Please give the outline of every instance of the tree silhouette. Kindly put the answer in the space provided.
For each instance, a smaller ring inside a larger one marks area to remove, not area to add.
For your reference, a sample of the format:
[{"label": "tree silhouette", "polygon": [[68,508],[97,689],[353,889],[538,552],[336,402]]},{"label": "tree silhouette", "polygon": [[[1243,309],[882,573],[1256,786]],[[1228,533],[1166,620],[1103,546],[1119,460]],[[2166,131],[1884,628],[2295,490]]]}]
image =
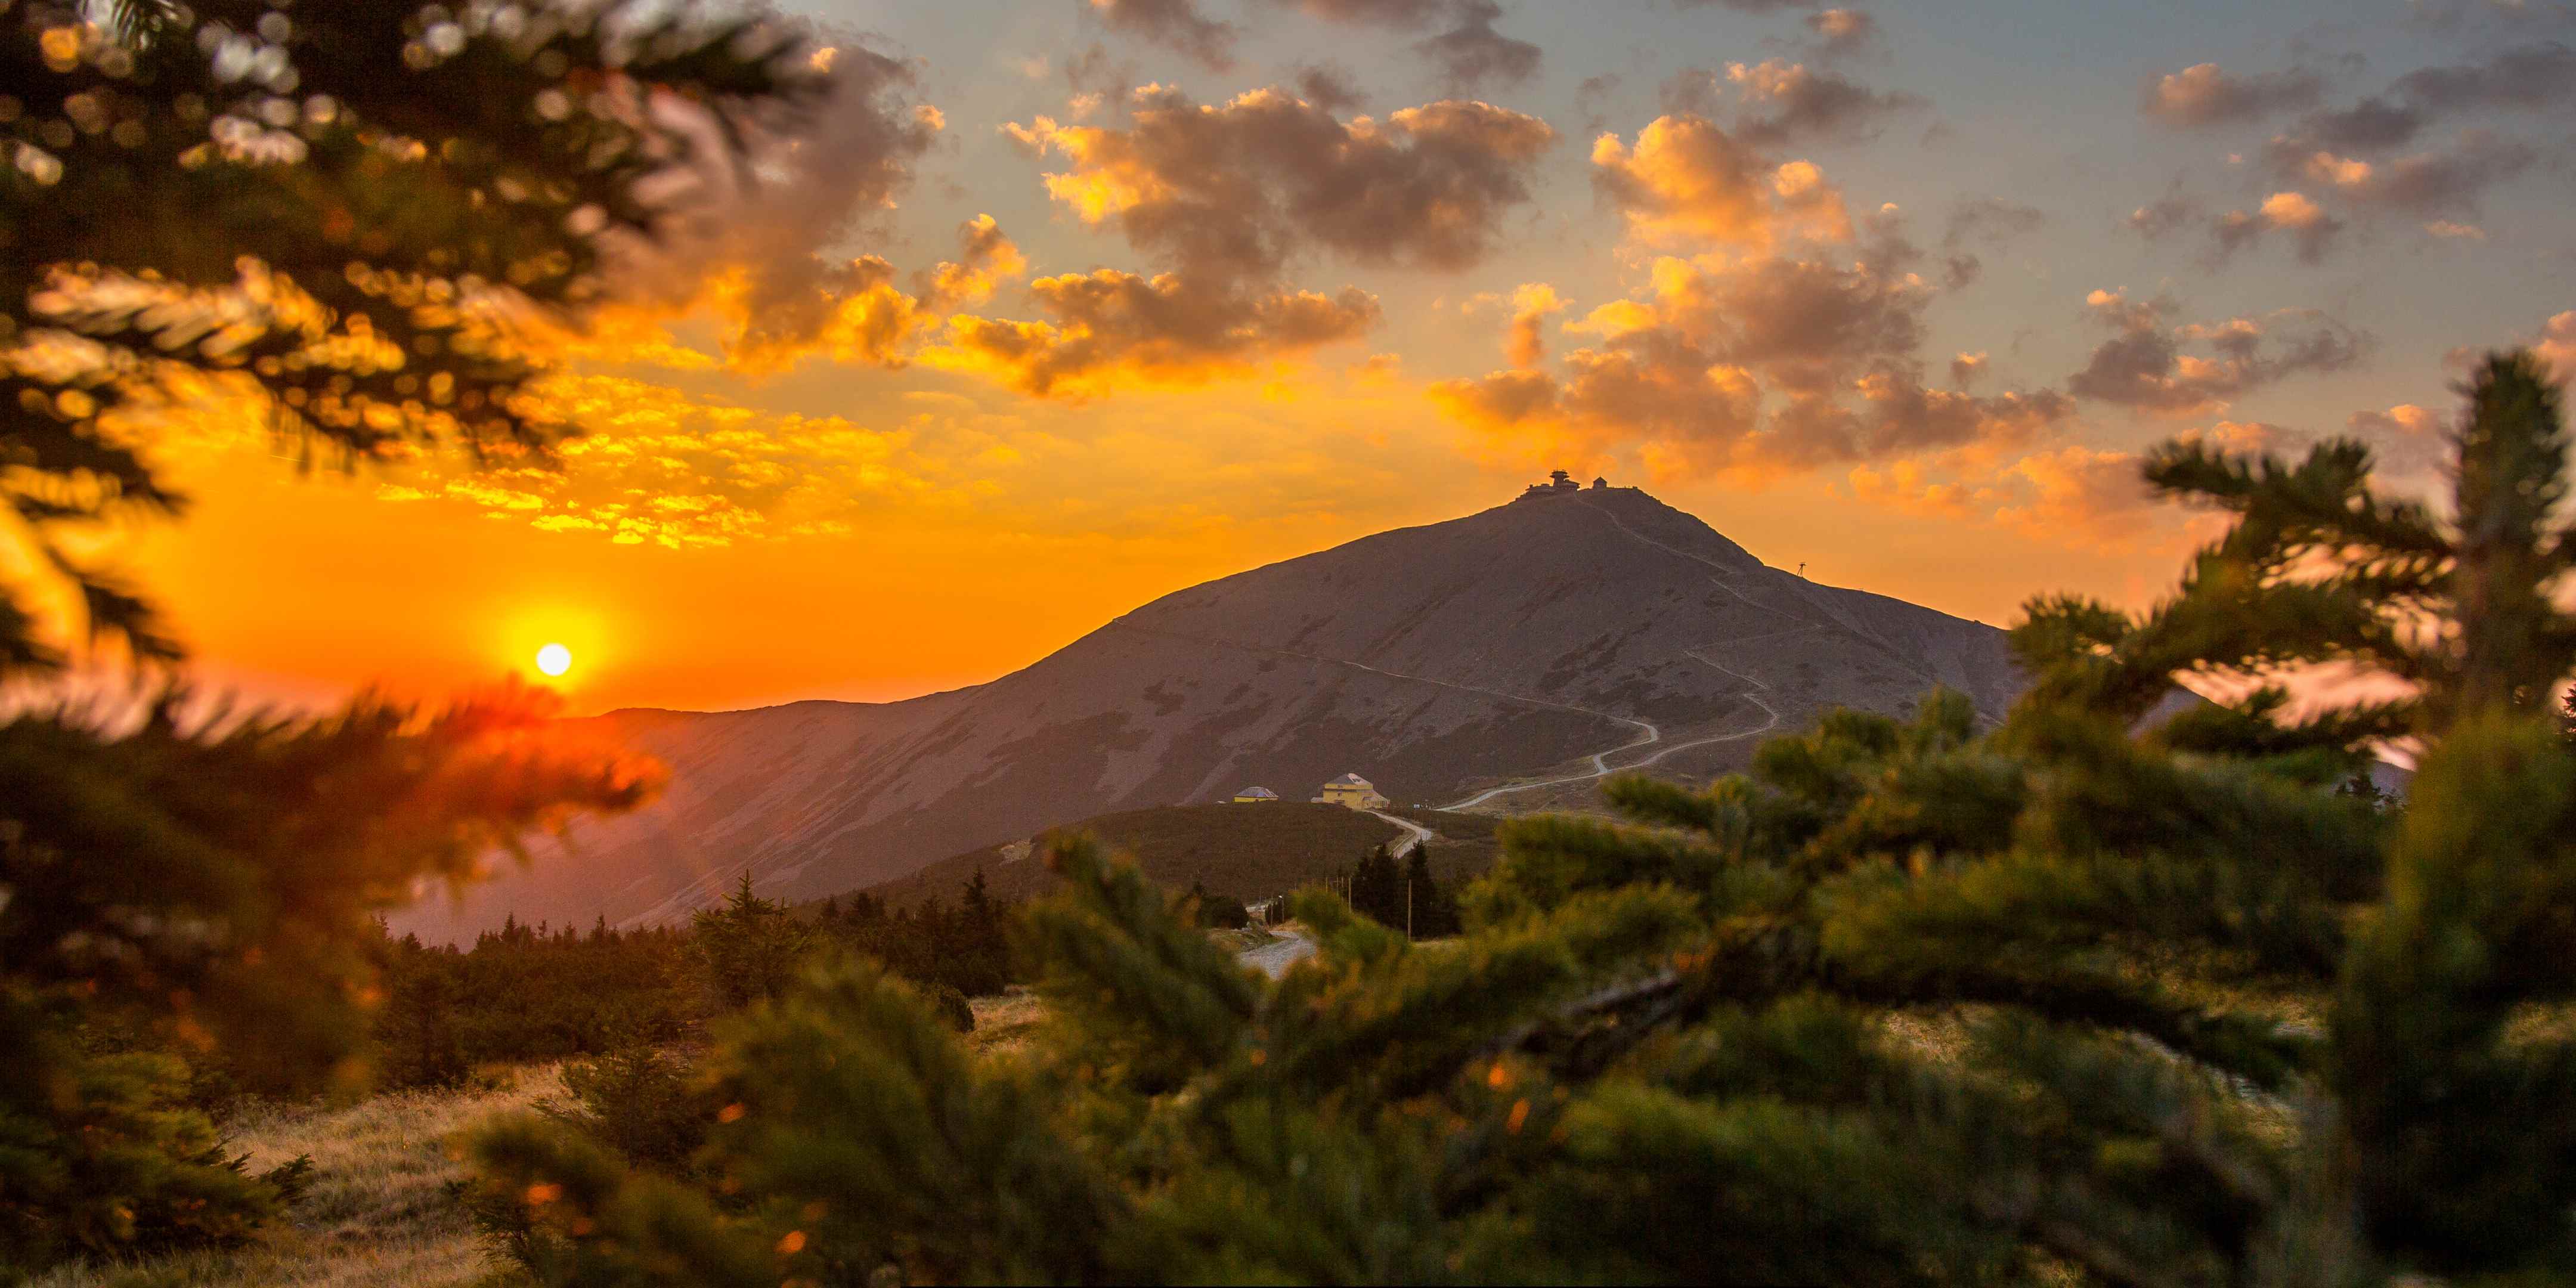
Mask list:
[{"label": "tree silhouette", "polygon": [[[76,587],[87,632],[121,637],[138,659],[167,660],[179,651],[139,595],[74,557],[59,536],[122,515],[175,513],[182,505],[135,444],[134,424],[210,399],[301,444],[352,459],[387,459],[443,443],[492,459],[542,463],[564,431],[527,392],[550,363],[538,321],[566,318],[599,298],[604,249],[619,239],[655,236],[667,212],[644,179],[707,162],[811,107],[822,81],[787,35],[686,5],[468,7],[459,15],[398,0],[349,0],[288,10],[259,0],[124,0],[104,27],[64,0],[31,0],[0,16],[0,81],[25,108],[0,125],[16,163],[0,170],[0,449],[10,466],[0,487],[46,566]],[[0,597],[0,672],[61,666],[21,588]]]},{"label": "tree silhouette", "polygon": [[[683,4],[441,6],[382,0],[276,5],[259,0],[20,0],[0,18],[0,489],[35,580],[0,587],[0,683],[40,679],[71,661],[64,637],[117,640],[136,663],[171,662],[180,652],[142,595],[76,555],[76,536],[105,522],[183,507],[143,450],[155,429],[180,411],[252,420],[315,454],[362,462],[451,445],[486,459],[541,464],[564,432],[529,395],[554,352],[545,333],[595,302],[612,241],[654,237],[669,211],[648,178],[742,158],[746,141],[812,108],[820,81],[805,52],[784,36]],[[71,1255],[240,1237],[301,1185],[300,1172],[247,1176],[185,1097],[193,1065],[275,1091],[361,1084],[380,936],[373,915],[428,886],[474,879],[488,854],[577,811],[631,808],[651,777],[611,752],[568,743],[541,696],[506,690],[427,712],[368,697],[324,718],[188,714],[175,691],[124,712],[18,705],[0,733],[0,1141],[0,1277]],[[405,1058],[446,1077],[450,1035],[412,1024]],[[36,607],[57,597],[74,605],[64,621]]]}]

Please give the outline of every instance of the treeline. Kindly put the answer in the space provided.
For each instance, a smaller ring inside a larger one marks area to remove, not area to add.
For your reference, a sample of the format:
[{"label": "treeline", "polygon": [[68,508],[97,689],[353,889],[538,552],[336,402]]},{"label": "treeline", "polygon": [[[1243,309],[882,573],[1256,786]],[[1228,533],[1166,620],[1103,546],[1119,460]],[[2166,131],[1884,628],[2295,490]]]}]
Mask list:
[{"label": "treeline", "polygon": [[1354,866],[1348,878],[1348,901],[1353,911],[1418,940],[1457,934],[1461,928],[1454,893],[1443,888],[1430,871],[1424,845],[1416,843],[1400,865],[1383,844],[1375,847]]},{"label": "treeline", "polygon": [[1015,981],[1008,939],[1012,905],[989,897],[980,872],[962,885],[954,902],[935,897],[916,908],[891,910],[866,893],[801,910],[754,894],[746,876],[722,905],[698,913],[688,926],[619,930],[598,919],[588,930],[506,920],[466,949],[383,935],[378,954],[386,1000],[373,1025],[380,1085],[392,1088],[455,1085],[479,1065],[605,1055],[681,1041],[714,1017],[787,992],[805,965],[834,949],[866,956],[929,991],[960,1028],[972,1025],[966,998],[996,994]]}]

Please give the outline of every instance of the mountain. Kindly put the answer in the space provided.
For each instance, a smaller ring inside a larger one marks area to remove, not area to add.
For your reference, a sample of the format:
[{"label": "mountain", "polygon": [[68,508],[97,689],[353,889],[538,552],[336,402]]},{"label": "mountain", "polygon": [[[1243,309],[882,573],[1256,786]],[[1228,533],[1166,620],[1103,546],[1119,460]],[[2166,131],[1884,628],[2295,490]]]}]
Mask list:
[{"label": "mountain", "polygon": [[1900,711],[1936,682],[1960,689],[1997,716],[2019,687],[2000,631],[1881,595],[1822,586],[1764,564],[1699,520],[1634,489],[1541,489],[1511,503],[1451,521],[1388,532],[1181,590],[1127,613],[1029,667],[983,685],[879,705],[815,701],[730,713],[624,710],[582,722],[668,764],[671,786],[652,808],[578,829],[569,846],[450,905],[434,900],[397,921],[430,937],[466,935],[501,918],[641,922],[679,918],[749,869],[763,892],[797,899],[877,884],[949,856],[1104,812],[1219,799],[1254,783],[1300,802],[1329,777],[1356,770],[1393,801],[1489,810],[1586,800],[1599,773],[1645,765],[1698,775],[1736,764],[1763,732],[1796,727],[1832,704]]}]

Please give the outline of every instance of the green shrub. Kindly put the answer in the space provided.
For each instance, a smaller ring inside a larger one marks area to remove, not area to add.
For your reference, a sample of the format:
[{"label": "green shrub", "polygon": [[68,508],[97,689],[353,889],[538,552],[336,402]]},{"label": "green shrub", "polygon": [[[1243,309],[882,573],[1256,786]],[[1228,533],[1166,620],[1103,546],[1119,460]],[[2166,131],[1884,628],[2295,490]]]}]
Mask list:
[{"label": "green shrub", "polygon": [[974,1014],[966,996],[955,987],[945,984],[932,984],[922,988],[922,992],[931,1004],[935,1012],[948,1027],[961,1034],[971,1033],[975,1026]]}]

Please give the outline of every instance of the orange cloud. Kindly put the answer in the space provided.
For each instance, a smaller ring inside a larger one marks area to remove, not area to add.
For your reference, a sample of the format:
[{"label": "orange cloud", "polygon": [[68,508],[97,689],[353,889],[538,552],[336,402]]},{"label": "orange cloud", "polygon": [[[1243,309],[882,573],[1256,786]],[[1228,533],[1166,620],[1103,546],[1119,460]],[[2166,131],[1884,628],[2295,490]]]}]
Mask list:
[{"label": "orange cloud", "polygon": [[1853,496],[1866,503],[1908,514],[2002,528],[2050,546],[2114,553],[2167,548],[2188,535],[2169,512],[2160,512],[2141,475],[2142,458],[2133,453],[2072,444],[1998,463],[1991,468],[1947,469],[1913,461],[1898,461],[1884,467],[1856,467],[1845,477]]},{"label": "orange cloud", "polygon": [[1036,280],[1029,290],[1054,321],[1011,321],[969,316],[951,318],[940,341],[921,355],[929,365],[988,375],[1030,395],[1083,399],[1102,396],[1132,385],[1191,385],[1246,372],[1262,360],[1301,356],[1321,346],[1360,338],[1381,316],[1376,298],[1351,287],[1333,296],[1303,291],[1246,292],[1208,288],[1202,280],[1169,273],[1148,277],[1105,269]]},{"label": "orange cloud", "polygon": [[1281,279],[1286,261],[1309,247],[1334,251],[1357,261],[1455,270],[1479,262],[1492,249],[1504,210],[1527,199],[1526,174],[1555,135],[1541,120],[1481,103],[1448,101],[1343,122],[1324,108],[1274,88],[1251,91],[1219,106],[1200,106],[1170,87],[1136,90],[1126,126],[1067,126],[1045,117],[1003,129],[1033,154],[1062,156],[1070,167],[1045,176],[1049,193],[1087,223],[1117,229],[1137,249],[1173,265],[1150,276],[1112,269],[1042,278],[1029,287],[1045,321],[955,316],[924,360],[994,377],[1028,394],[1079,399],[1103,396],[1129,385],[1194,385],[1361,336],[1380,319],[1376,297],[1350,286],[1332,294],[1294,288]]},{"label": "orange cloud", "polygon": [[1543,120],[1481,102],[1451,100],[1343,121],[1324,108],[1278,89],[1255,89],[1218,106],[1200,106],[1176,88],[1149,86],[1136,92],[1126,127],[1066,126],[1045,117],[1004,131],[1033,152],[1063,156],[1071,168],[1046,175],[1048,192],[1088,223],[1115,226],[1137,249],[1164,257],[1181,272],[1227,281],[1272,279],[1301,248],[1324,248],[1359,262],[1455,270],[1481,262],[1493,249],[1505,211],[1530,199],[1527,178],[1556,134]]},{"label": "orange cloud", "polygon": [[2540,340],[2534,347],[2535,354],[2549,365],[2561,384],[2576,384],[2576,309],[2554,314],[2544,325]]},{"label": "orange cloud", "polygon": [[602,235],[608,263],[605,325],[610,335],[631,334],[642,322],[711,307],[731,324],[749,369],[771,369],[818,345],[866,361],[884,360],[888,332],[901,329],[908,306],[887,285],[893,270],[876,256],[827,260],[819,251],[842,237],[854,213],[890,206],[911,180],[913,162],[933,144],[945,121],[935,108],[909,101],[915,78],[907,62],[850,45],[817,66],[824,74],[823,96],[790,137],[751,137],[752,165],[718,162],[730,150],[711,146],[703,158],[650,180],[665,214],[654,237]]},{"label": "orange cloud", "polygon": [[1514,315],[1509,326],[1505,349],[1507,360],[1516,368],[1533,368],[1543,359],[1545,347],[1541,327],[1547,316],[1565,309],[1568,305],[1549,284],[1542,283],[1525,283],[1515,289],[1512,298]]},{"label": "orange cloud", "polygon": [[[2369,340],[2337,320],[2313,310],[2284,310],[2265,320],[2246,318],[2168,328],[2162,320],[2176,308],[2170,300],[2132,301],[2116,291],[2095,290],[2086,301],[2094,317],[2117,333],[2094,349],[2086,366],[2068,379],[2067,389],[2076,396],[2162,415],[2196,415],[2221,409],[2243,394],[2301,373],[2337,371],[2358,362]],[[2213,352],[2209,357],[2184,351],[2184,344],[2206,344]]]},{"label": "orange cloud", "polygon": [[1974,448],[1988,452],[2029,444],[2068,418],[2072,403],[2054,390],[1982,396],[1925,386],[1916,359],[1930,287],[1901,267],[1901,250],[1890,247],[1855,264],[1789,257],[1658,259],[1645,294],[1600,305],[1565,328],[1594,341],[1563,356],[1561,375],[1529,365],[1434,385],[1430,395],[1450,417],[1476,433],[1487,454],[1565,458],[1589,466],[1625,452],[1664,478],[1730,472],[1749,478],[1826,464]]},{"label": "orange cloud", "polygon": [[1633,146],[1610,132],[1597,138],[1591,156],[1595,189],[1620,209],[1632,235],[1649,244],[1711,243],[1761,249],[1794,232],[1838,241],[1851,238],[1851,223],[1840,193],[1813,163],[1801,160],[1773,165],[1749,144],[1701,116],[1680,114],[1660,116],[1641,130]]}]

